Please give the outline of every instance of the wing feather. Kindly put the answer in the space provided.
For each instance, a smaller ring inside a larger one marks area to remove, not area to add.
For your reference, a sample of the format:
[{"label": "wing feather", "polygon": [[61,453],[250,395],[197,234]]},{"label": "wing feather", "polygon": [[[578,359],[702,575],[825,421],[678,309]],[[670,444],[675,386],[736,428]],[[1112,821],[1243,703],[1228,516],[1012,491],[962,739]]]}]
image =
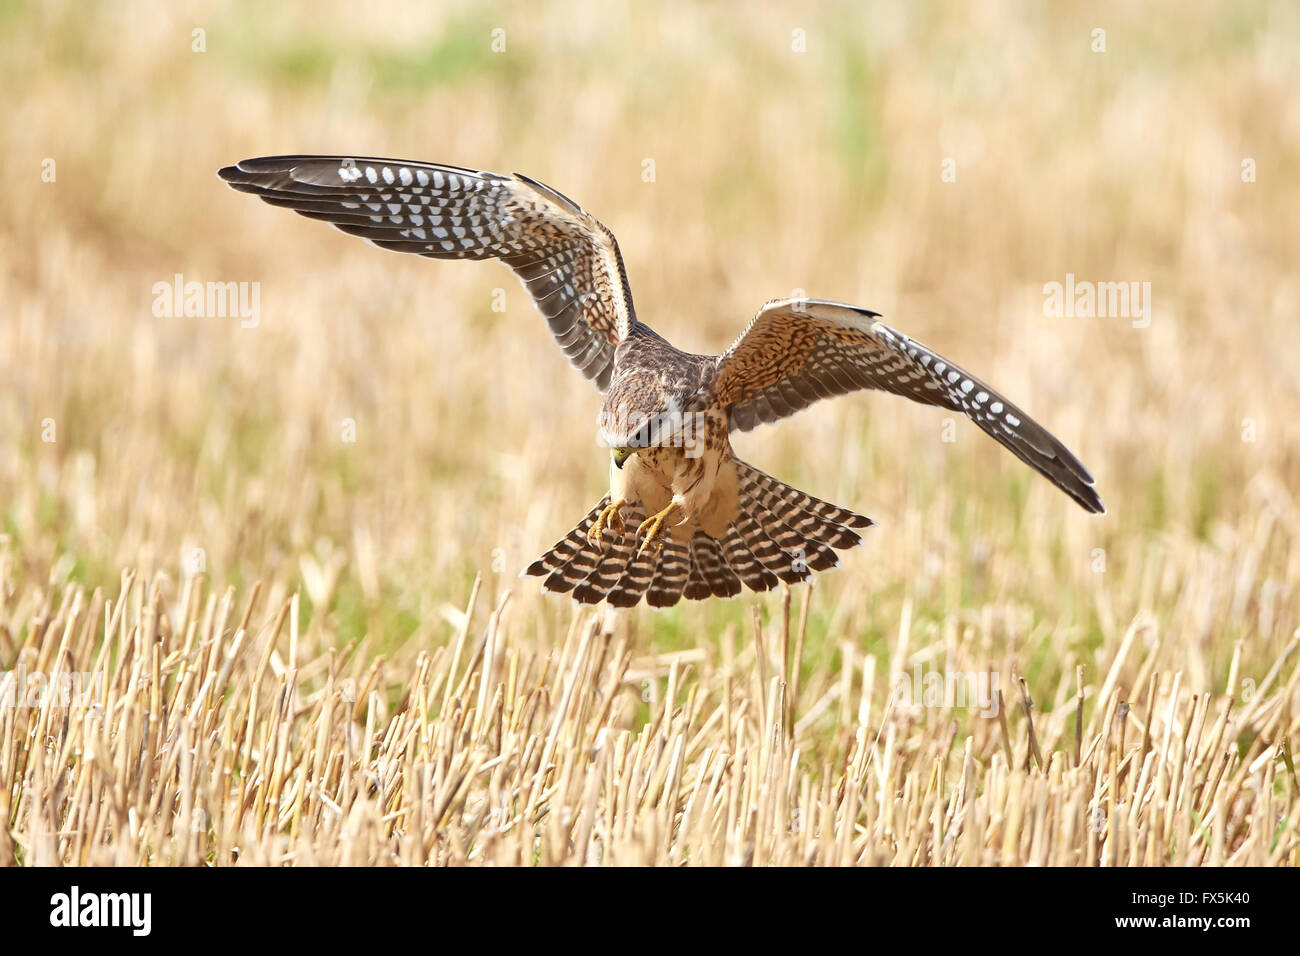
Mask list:
[{"label": "wing feather", "polygon": [[880,322],[877,313],[823,299],[769,301],[718,361],[716,387],[718,400],[729,412],[731,429],[746,431],[798,412],[820,399],[863,389],[877,389],[897,394],[921,403],[963,413],[1021,460],[1042,474],[1089,512],[1105,512],[1088,470],[1062,443],[999,392],[920,343]]},{"label": "wing feather", "polygon": [[250,159],[220,170],[218,175],[236,190],[256,195],[266,202],[324,222],[383,249],[437,259],[500,259],[518,276],[572,364],[604,390],[612,372],[615,348],[627,335],[636,318],[622,258],[612,233],[565,195],[523,175],[505,175],[441,164],[358,157],[299,155]]}]

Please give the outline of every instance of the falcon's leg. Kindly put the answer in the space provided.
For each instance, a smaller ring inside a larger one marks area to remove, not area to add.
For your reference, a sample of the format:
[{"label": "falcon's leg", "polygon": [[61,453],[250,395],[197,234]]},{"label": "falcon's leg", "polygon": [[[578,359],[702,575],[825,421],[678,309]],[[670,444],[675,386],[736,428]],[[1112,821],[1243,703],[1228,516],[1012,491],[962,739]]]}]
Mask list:
[{"label": "falcon's leg", "polygon": [[668,519],[681,507],[676,500],[672,500],[664,509],[643,521],[637,530],[637,537],[645,536],[638,549],[638,554],[648,547],[657,552],[663,550],[663,541],[668,533]]},{"label": "falcon's leg", "polygon": [[602,509],[596,520],[587,533],[587,537],[591,542],[599,547],[602,543],[603,534],[606,529],[612,530],[621,537],[627,530],[621,515],[621,508],[627,505],[627,500],[619,498]]}]

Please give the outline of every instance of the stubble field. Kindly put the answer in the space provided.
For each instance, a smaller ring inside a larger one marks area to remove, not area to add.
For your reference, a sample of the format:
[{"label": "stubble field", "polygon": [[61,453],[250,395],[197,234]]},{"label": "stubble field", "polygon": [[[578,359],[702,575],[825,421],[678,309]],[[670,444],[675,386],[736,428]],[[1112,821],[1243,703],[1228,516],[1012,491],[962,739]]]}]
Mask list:
[{"label": "stubble field", "polygon": [[[1300,861],[1300,785],[1291,752],[1300,730],[1300,437],[1296,339],[1300,250],[1300,18],[1284,3],[1043,8],[832,4],[804,13],[679,4],[657,9],[405,4],[359,21],[354,5],[326,1],[300,13],[242,4],[57,3],[0,3],[6,190],[0,232],[0,864],[808,864],[1293,865]],[[1095,476],[1109,513],[1091,517],[963,420],[886,395],[850,395],[735,440],[739,456],[783,480],[876,519],[865,544],[808,589],[626,614],[578,608],[516,576],[604,492],[607,452],[594,441],[599,394],[568,367],[518,282],[501,266],[398,257],[228,190],[214,170],[245,157],[294,152],[390,155],[530,174],[573,197],[618,235],[641,318],[685,350],[721,352],[765,299],[803,293],[863,305],[1002,389],[1077,452]],[[1046,284],[1136,282],[1146,310],[1106,317],[1051,314]],[[180,281],[257,283],[256,315],[171,314],[159,296]],[[77,675],[68,695],[36,693],[61,675]]]}]

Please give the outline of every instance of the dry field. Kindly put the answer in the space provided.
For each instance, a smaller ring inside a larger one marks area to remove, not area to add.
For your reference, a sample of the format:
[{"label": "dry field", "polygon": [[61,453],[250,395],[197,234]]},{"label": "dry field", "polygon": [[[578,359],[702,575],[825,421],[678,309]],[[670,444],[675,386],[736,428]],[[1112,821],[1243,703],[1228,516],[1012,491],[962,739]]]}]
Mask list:
[{"label": "dry field", "polygon": [[[6,185],[0,232],[0,864],[808,864],[1293,865],[1300,862],[1300,497],[1300,383],[1294,323],[1300,304],[1300,17],[1291,4],[831,4],[790,14],[751,5],[406,5],[358,19],[356,6],[0,0]],[[618,234],[641,316],[684,349],[720,352],[764,300],[796,291],[861,304],[999,386],[1080,454],[1110,510],[1092,518],[967,423],[886,395],[851,395],[736,440],[739,455],[774,475],[877,519],[864,545],[810,589],[618,614],[577,608],[516,575],[600,497],[607,464],[594,439],[598,394],[565,363],[516,280],[501,265],[427,261],[389,254],[226,189],[214,170],[242,158],[290,151],[391,155],[527,173],[573,196]],[[1076,281],[1150,283],[1145,315],[1049,315],[1044,285]],[[183,281],[259,283],[256,317],[166,315],[154,286]],[[77,675],[69,693],[26,694],[61,675]]]}]

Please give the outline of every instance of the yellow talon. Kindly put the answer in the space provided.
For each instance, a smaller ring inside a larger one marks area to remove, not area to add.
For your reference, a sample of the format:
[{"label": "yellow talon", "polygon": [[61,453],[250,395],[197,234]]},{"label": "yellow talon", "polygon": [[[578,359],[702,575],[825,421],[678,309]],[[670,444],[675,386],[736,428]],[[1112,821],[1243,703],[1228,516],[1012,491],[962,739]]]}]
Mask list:
[{"label": "yellow talon", "polygon": [[661,511],[643,521],[637,529],[637,537],[645,536],[637,550],[638,555],[648,547],[655,552],[662,551],[667,533],[667,520],[678,507],[676,503],[670,502],[668,506]]},{"label": "yellow talon", "polygon": [[603,508],[592,527],[588,530],[587,535],[590,541],[600,547],[605,529],[610,529],[620,536],[626,533],[626,527],[621,515],[621,508],[627,504],[626,500],[620,499]]}]

